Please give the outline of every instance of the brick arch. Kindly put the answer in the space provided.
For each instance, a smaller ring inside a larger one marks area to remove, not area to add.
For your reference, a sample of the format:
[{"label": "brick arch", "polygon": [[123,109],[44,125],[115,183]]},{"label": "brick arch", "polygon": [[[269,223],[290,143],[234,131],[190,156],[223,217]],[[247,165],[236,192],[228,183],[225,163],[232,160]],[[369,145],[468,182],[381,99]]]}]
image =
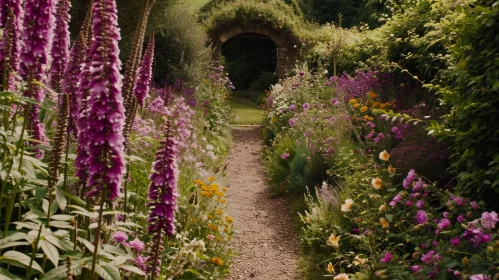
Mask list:
[{"label": "brick arch", "polygon": [[277,58],[276,73],[279,81],[283,80],[286,76],[293,68],[298,57],[298,51],[297,46],[299,45],[297,40],[285,35],[270,28],[259,26],[249,27],[237,26],[233,26],[228,28],[214,32],[211,34],[214,50],[213,57],[216,64],[218,64],[220,60],[220,52],[223,45],[227,40],[237,35],[246,34],[258,34],[266,36],[276,44],[277,50]]}]

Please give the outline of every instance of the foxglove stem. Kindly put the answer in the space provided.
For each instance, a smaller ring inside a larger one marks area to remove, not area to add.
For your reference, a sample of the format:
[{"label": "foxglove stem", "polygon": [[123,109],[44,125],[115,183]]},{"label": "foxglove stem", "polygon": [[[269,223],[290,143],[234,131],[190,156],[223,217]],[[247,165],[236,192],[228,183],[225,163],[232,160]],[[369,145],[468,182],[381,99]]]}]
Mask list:
[{"label": "foxglove stem", "polygon": [[61,92],[62,87],[61,82],[68,61],[69,53],[69,36],[68,23],[70,19],[69,10],[71,6],[68,0],[59,0],[55,8],[56,19],[54,33],[54,43],[51,50],[52,60],[50,70],[50,86],[57,92]]},{"label": "foxglove stem", "polygon": [[88,155],[88,177],[87,186],[90,190],[86,193],[86,197],[100,197],[101,193],[105,193],[104,198],[110,203],[120,196],[120,189],[125,169],[125,160],[123,130],[125,118],[121,90],[122,85],[120,72],[121,64],[119,57],[118,41],[120,37],[119,30],[117,26],[117,13],[115,0],[99,0],[94,2],[93,28],[94,40],[89,53],[89,58],[91,62],[89,70],[91,78],[89,86],[90,90],[90,95],[87,106],[87,125],[79,134],[84,134],[88,141],[87,145]]},{"label": "foxglove stem", "polygon": [[[25,9],[23,24],[24,29],[21,36],[21,74],[31,83],[35,80],[44,83],[45,73],[49,57],[47,52],[50,50],[53,34],[54,18],[53,16],[54,0],[26,0],[24,5]],[[30,128],[34,139],[42,143],[46,141],[44,124],[40,122],[38,114],[40,110],[39,105],[32,105],[30,120]],[[29,95],[42,104],[45,94],[44,90],[39,85],[32,85]],[[37,149],[34,151],[37,158],[43,158],[43,152]]]}]

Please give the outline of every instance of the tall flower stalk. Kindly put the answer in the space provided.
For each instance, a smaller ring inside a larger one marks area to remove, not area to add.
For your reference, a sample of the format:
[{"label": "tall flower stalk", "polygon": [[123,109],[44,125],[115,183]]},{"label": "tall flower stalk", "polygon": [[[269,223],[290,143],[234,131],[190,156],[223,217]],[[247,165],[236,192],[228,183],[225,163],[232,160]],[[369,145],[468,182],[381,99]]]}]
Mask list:
[{"label": "tall flower stalk", "polygon": [[116,2],[112,0],[96,0],[93,7],[93,31],[94,39],[88,55],[90,60],[89,70],[90,80],[88,86],[90,95],[87,101],[86,117],[87,125],[80,130],[79,135],[85,135],[88,155],[88,179],[86,185],[89,190],[85,196],[97,198],[100,203],[98,222],[94,240],[95,248],[92,262],[91,273],[93,280],[101,234],[102,214],[105,202],[111,203],[120,196],[120,189],[125,168],[123,128],[125,116],[124,117],[123,99],[121,91],[122,85],[120,73],[121,63],[119,57],[118,43],[120,36],[117,20]]},{"label": "tall flower stalk", "polygon": [[[45,80],[45,73],[47,66],[49,57],[48,52],[50,49],[53,36],[54,16],[53,17],[54,4],[54,0],[25,0],[25,11],[23,25],[24,29],[21,35],[21,71],[25,79],[31,83],[28,94],[31,97],[41,103],[44,99],[45,93],[41,86],[32,83],[34,80],[44,82]],[[30,116],[30,129],[34,139],[38,142],[46,142],[45,129],[43,124],[40,120],[39,115],[40,109],[38,105],[34,104],[31,109]],[[35,153],[36,158],[43,158],[43,152],[36,148]]]},{"label": "tall flower stalk", "polygon": [[166,122],[165,131],[165,138],[161,143],[161,148],[157,151],[155,160],[153,164],[153,172],[149,178],[151,181],[148,197],[149,201],[148,205],[151,209],[148,221],[150,224],[148,227],[148,232],[153,235],[153,243],[149,265],[152,280],[157,275],[158,267],[160,264],[160,251],[163,232],[171,237],[175,232],[175,211],[177,208],[176,201],[177,195],[177,185],[178,169],[177,164],[178,146],[174,136],[171,118]]},{"label": "tall flower stalk", "polygon": [[155,45],[154,36],[154,30],[152,30],[150,36],[148,46],[142,59],[141,65],[140,65],[134,88],[134,94],[137,99],[138,104],[142,107],[144,104],[145,99],[149,91],[150,87],[151,80],[152,74],[152,67],[154,59],[154,43]]},{"label": "tall flower stalk", "polygon": [[0,25],[3,29],[3,37],[0,43],[0,73],[5,73],[6,75],[4,80],[7,84],[2,85],[3,90],[15,90],[15,75],[19,70],[19,39],[21,27],[22,8],[21,4],[21,0],[0,0]]},{"label": "tall flower stalk", "polygon": [[50,85],[56,92],[60,92],[62,88],[61,83],[68,59],[69,55],[69,30],[68,24],[70,19],[69,10],[71,6],[68,0],[59,0],[54,11],[56,16],[54,34],[54,43],[51,50],[52,60],[50,70]]}]

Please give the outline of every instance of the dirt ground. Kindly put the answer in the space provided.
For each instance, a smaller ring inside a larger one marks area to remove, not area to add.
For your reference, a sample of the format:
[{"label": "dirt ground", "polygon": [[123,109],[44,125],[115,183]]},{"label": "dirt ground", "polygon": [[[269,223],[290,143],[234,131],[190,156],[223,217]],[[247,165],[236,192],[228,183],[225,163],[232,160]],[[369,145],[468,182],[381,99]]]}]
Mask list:
[{"label": "dirt ground", "polygon": [[298,275],[296,264],[299,256],[299,243],[298,234],[293,228],[293,220],[288,199],[282,198],[273,199],[269,197],[269,193],[266,175],[263,170],[261,155],[262,145],[261,141],[262,135],[260,127],[232,127],[233,141],[232,150],[228,157],[228,178],[230,188],[228,194],[228,214],[232,216],[237,230],[233,245],[236,256],[228,279],[290,280],[302,278]]}]

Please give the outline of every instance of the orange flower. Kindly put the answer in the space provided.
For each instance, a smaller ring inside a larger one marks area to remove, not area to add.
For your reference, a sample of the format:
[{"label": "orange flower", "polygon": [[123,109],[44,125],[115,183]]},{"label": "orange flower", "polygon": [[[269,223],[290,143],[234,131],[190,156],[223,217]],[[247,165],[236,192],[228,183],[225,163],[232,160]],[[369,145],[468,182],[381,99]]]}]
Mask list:
[{"label": "orange flower", "polygon": [[229,216],[226,216],[226,222],[229,223],[233,223],[233,219]]},{"label": "orange flower", "polygon": [[391,174],[396,172],[396,168],[395,168],[391,165],[389,165],[388,168],[388,172]]},{"label": "orange flower", "polygon": [[216,178],[213,176],[211,176],[206,179],[210,182],[213,182]]},{"label": "orange flower", "polygon": [[361,105],[359,103],[355,103],[354,105],[353,103],[353,108],[355,109],[359,107]]},{"label": "orange flower", "polygon": [[379,154],[379,158],[382,160],[387,161],[389,160],[390,154],[385,150],[383,151]]},{"label": "orange flower", "polygon": [[364,115],[363,118],[366,120],[368,120],[369,116],[368,115]]},{"label": "orange flower", "polygon": [[198,185],[203,185],[204,183],[200,180],[195,180],[194,183]]},{"label": "orange flower", "polygon": [[380,188],[381,190],[382,185],[382,181],[381,179],[377,177],[377,178],[372,179],[372,185],[374,188],[379,190]]},{"label": "orange flower", "polygon": [[214,263],[216,265],[221,266],[223,265],[223,261],[219,258],[213,258],[211,259],[212,263]]},{"label": "orange flower", "polygon": [[386,228],[389,227],[389,223],[387,222],[385,218],[380,218],[379,221],[380,219],[380,223],[382,227],[382,228]]},{"label": "orange flower", "polygon": [[369,97],[373,99],[377,97],[377,94],[373,92],[368,92]]},{"label": "orange flower", "polygon": [[357,99],[351,99],[350,98],[349,103],[353,105],[357,103],[358,103]]},{"label": "orange flower", "polygon": [[360,108],[360,112],[364,113],[364,112],[368,111],[368,107],[367,106],[363,106]]},{"label": "orange flower", "polygon": [[374,103],[373,102],[371,106],[373,107],[371,108],[378,108],[380,106],[380,102],[375,102]]},{"label": "orange flower", "polygon": [[201,191],[201,192],[200,194],[205,197],[208,198],[214,197],[213,196],[213,194],[209,192],[205,191]]},{"label": "orange flower", "polygon": [[374,118],[373,117],[369,117],[368,120],[369,121],[374,121]]}]

